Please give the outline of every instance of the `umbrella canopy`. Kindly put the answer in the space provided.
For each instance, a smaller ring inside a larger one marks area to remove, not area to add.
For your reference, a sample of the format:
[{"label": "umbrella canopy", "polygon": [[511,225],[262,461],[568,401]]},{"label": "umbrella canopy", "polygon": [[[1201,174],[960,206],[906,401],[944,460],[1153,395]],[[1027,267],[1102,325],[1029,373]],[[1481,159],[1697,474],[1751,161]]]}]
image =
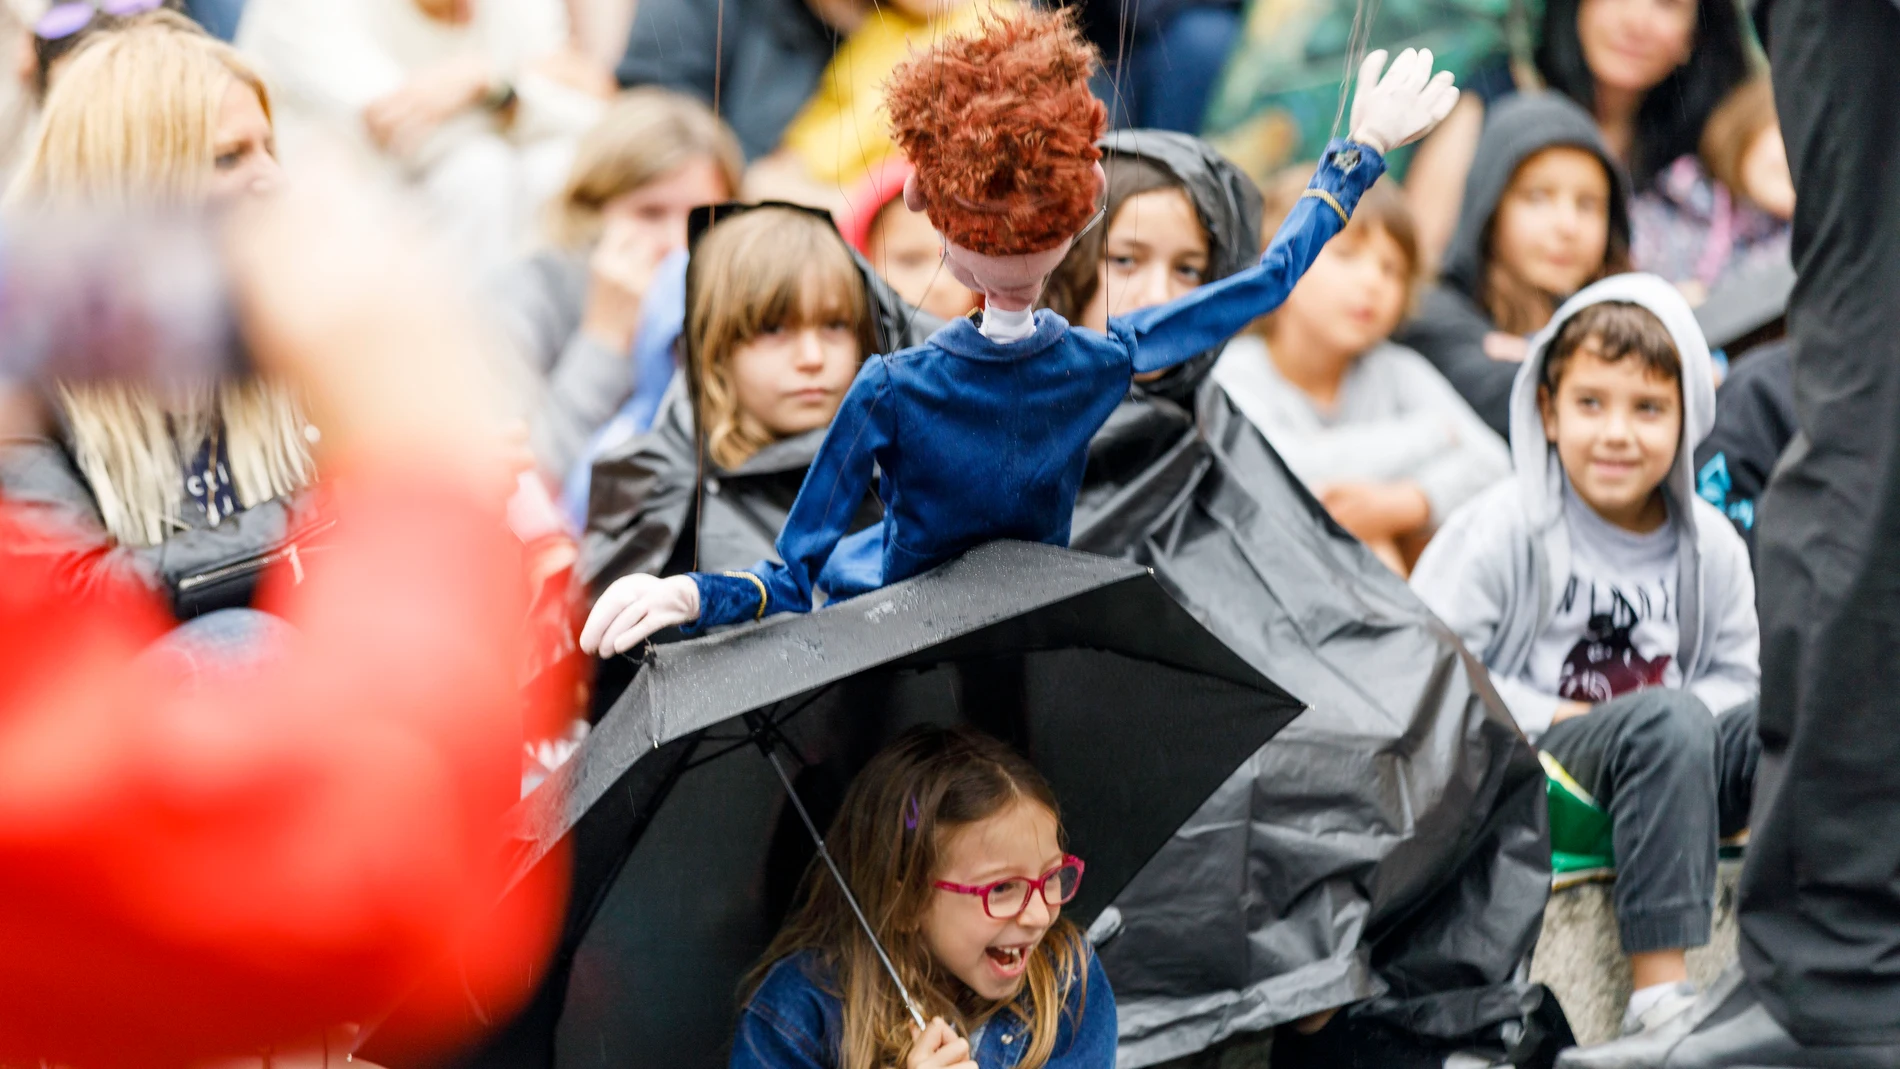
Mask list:
[{"label": "umbrella canopy", "polygon": [[516,1032],[474,1064],[723,1066],[744,979],[787,910],[814,848],[755,742],[757,725],[768,724],[798,790],[821,826],[830,820],[852,775],[885,743],[915,723],[972,724],[1014,743],[1038,765],[1061,798],[1070,846],[1090,867],[1069,915],[1085,926],[1232,772],[1302,709],[1297,701],[1212,637],[1141,566],[1039,545],[994,542],[923,576],[818,612],[652,649],[642,670],[573,760],[522,805],[523,872],[569,835],[574,841],[574,913],[541,1003]]}]

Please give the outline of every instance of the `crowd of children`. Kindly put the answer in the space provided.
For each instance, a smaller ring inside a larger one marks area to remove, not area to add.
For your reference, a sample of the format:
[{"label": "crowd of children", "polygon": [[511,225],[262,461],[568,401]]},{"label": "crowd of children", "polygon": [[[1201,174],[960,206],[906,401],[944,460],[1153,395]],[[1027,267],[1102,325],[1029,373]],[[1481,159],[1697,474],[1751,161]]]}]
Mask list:
[{"label": "crowd of children", "polygon": [[[1089,91],[1100,58],[1068,18],[1006,5],[801,6],[787,44],[737,17],[722,107],[652,84],[614,96],[533,4],[433,4],[251,0],[239,37],[258,66],[169,11],[97,12],[99,26],[41,41],[34,76],[45,102],[7,204],[237,204],[278,185],[276,130],[293,143],[346,127],[391,185],[413,193],[479,283],[497,378],[534,459],[510,514],[516,526],[572,539],[584,651],[612,659],[675,624],[690,634],[851,596],[916,575],[994,537],[1067,544],[1103,481],[1090,441],[1153,404],[1184,414],[1217,395],[1255,429],[1326,511],[1412,588],[1488,670],[1499,700],[1549,766],[1607,810],[1615,830],[1617,927],[1636,980],[1626,1030],[1662,1028],[1692,1003],[1683,951],[1709,940],[1717,840],[1745,830],[1754,789],[1761,645],[1751,555],[1754,497],[1793,430],[1785,347],[1743,356],[1726,385],[1693,310],[1753,262],[1786,256],[1794,192],[1766,77],[1751,70],[1732,3],[1679,0],[1646,32],[1618,0],[1549,3],[1537,64],[1547,85],[1452,97],[1411,52],[1360,81],[1347,139],[1295,173],[1251,177],[1189,133],[1108,129],[1111,108]],[[1116,1001],[1088,943],[1060,916],[1085,867],[1064,851],[1058,802],[1025,758],[973,732],[916,731],[872,760],[853,785],[829,837],[846,883],[879,924],[895,972],[932,1019],[917,1029],[831,876],[817,867],[746,994],[732,1064],[954,1069],[1112,1064]],[[0,492],[51,514],[97,549],[84,566],[161,591],[186,615],[246,604],[262,559],[320,537],[310,450],[318,438],[295,396],[254,385],[187,401],[90,386],[61,389],[55,433],[4,447]],[[667,0],[654,0],[624,66],[681,87],[705,74],[648,39]],[[1404,186],[1385,174],[1385,155],[1437,123]],[[1028,121],[995,102],[1053,69]],[[1225,6],[1188,4],[1146,32],[1162,40],[1193,12],[1231,18]],[[820,87],[800,112],[754,80]],[[812,18],[852,33],[835,55],[812,45]],[[81,133],[122,129],[123,152],[100,155]],[[894,123],[844,147],[838,123]],[[201,581],[237,561],[243,583]],[[538,252],[521,239],[546,215]]]}]

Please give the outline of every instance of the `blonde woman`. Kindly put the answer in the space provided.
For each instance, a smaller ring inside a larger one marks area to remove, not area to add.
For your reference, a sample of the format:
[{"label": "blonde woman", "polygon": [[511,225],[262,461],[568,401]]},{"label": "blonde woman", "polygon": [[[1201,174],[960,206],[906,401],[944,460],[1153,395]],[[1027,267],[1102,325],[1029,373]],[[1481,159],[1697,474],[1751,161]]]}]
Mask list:
[{"label": "blonde woman", "polygon": [[[292,556],[319,528],[305,488],[312,475],[305,418],[288,390],[257,379],[205,385],[162,401],[146,388],[121,385],[61,386],[48,399],[60,431],[52,437],[0,442],[0,494],[97,546],[71,580],[81,588],[109,574],[130,573],[169,597],[181,618],[248,603],[255,578],[270,561]],[[77,52],[49,94],[41,127],[6,198],[9,213],[190,208],[249,196],[270,189],[277,180],[269,97],[262,83],[235,52],[178,16],[160,12],[98,37]]]},{"label": "blonde woman", "polygon": [[697,206],[724,202],[736,194],[743,164],[737,142],[723,123],[698,100],[648,87],[625,92],[581,142],[574,165],[550,214],[550,247],[509,270],[494,289],[493,301],[515,361],[509,372],[520,381],[515,394],[525,399],[533,449],[544,470],[558,478],[574,466],[592,435],[639,389],[656,405],[670,375],[670,365],[634,368],[632,348],[660,262],[686,245],[688,213]]}]

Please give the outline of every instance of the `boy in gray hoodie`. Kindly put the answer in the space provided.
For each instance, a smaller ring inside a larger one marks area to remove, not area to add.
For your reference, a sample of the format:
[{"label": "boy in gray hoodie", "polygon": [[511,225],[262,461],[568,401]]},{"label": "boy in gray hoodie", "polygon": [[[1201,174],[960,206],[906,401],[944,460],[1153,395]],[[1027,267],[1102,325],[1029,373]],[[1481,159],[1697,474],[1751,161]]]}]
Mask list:
[{"label": "boy in gray hoodie", "polygon": [[1718,838],[1745,828],[1759,746],[1754,732],[1760,638],[1747,548],[1726,519],[1693,492],[1693,452],[1714,423],[1714,388],[1709,351],[1691,310],[1675,288],[1656,276],[1625,273],[1594,283],[1566,302],[1533,341],[1510,396],[1514,475],[1452,514],[1421,558],[1411,580],[1417,593],[1489,668],[1494,686],[1528,737],[1611,813],[1617,872],[1615,903],[1621,941],[1631,960],[1636,990],[1625,1018],[1626,1033],[1657,1027],[1693,1002],[1682,952],[1709,940]]}]

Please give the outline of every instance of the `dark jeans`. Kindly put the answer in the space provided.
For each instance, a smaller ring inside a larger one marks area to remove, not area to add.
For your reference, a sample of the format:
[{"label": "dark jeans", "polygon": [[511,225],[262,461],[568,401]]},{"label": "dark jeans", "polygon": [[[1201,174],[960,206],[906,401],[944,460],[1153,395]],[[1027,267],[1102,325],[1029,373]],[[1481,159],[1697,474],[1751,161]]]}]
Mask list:
[{"label": "dark jeans", "polygon": [[1596,707],[1591,713],[1554,724],[1539,742],[1611,815],[1616,868],[1615,909],[1623,950],[1632,953],[1701,946],[1710,940],[1718,840],[1746,828],[1760,746],[1756,733],[1756,705],[1751,702],[1716,717],[1694,696],[1683,690],[1652,688],[1623,696]]},{"label": "dark jeans", "polygon": [[1188,5],[1173,13],[1157,28],[1135,31],[1124,58],[1105,54],[1103,72],[1097,76],[1097,92],[1108,104],[1111,125],[1116,128],[1151,128],[1198,134],[1215,84],[1241,31],[1241,12],[1233,7]]},{"label": "dark jeans", "polygon": [[1797,433],[1760,504],[1757,547],[1762,633],[1762,781],[1740,899],[1741,959],[1755,993],[1789,1033],[1812,1045],[1900,1043],[1900,688],[1900,303],[1900,69],[1893,46],[1900,38],[1900,7],[1890,0],[1771,0],[1765,18],[1779,117],[1798,196],[1791,250],[1798,277],[1789,308]]}]

